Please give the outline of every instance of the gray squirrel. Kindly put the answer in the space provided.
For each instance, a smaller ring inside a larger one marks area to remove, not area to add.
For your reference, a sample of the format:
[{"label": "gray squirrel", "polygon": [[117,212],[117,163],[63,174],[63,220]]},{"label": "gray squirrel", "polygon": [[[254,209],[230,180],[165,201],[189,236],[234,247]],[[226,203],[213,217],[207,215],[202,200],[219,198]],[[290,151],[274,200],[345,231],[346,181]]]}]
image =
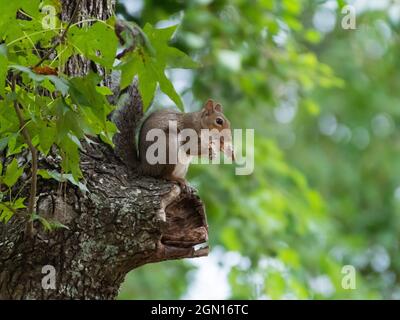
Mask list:
[{"label": "gray squirrel", "polygon": [[[198,143],[197,154],[187,154],[188,158],[186,162],[171,162],[150,164],[146,155],[148,149],[155,141],[148,141],[146,135],[153,129],[158,129],[163,131],[167,137],[172,134],[177,134],[185,129],[193,129],[200,138],[202,129],[215,130],[220,133],[225,129],[229,134],[220,140],[220,151],[223,151],[229,157],[234,160],[230,127],[230,122],[223,113],[222,105],[209,99],[200,111],[187,113],[182,112],[172,109],[163,109],[155,111],[146,118],[141,125],[140,130],[138,127],[143,116],[141,99],[136,87],[131,86],[126,93],[123,101],[112,117],[112,121],[116,124],[119,132],[114,135],[115,152],[127,166],[139,174],[174,181],[184,188],[188,185],[185,179],[191,156],[204,156],[213,157],[212,152],[212,147],[207,144],[205,149],[200,140]],[[170,121],[176,123],[177,133],[171,133],[169,129]],[[168,156],[169,150],[172,146],[167,143],[165,151]],[[139,130],[138,146],[136,146],[136,130]]]}]

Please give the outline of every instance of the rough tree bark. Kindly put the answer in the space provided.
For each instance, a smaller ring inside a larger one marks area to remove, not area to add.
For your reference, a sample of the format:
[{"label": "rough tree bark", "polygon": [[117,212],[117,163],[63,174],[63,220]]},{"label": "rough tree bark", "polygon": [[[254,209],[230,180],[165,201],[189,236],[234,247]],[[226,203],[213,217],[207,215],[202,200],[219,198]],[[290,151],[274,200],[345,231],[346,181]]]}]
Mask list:
[{"label": "rough tree bark", "polygon": [[[46,232],[35,222],[37,233],[34,239],[28,241],[23,237],[24,223],[22,218],[16,216],[7,224],[0,224],[0,299],[114,299],[127,272],[144,264],[172,259],[203,256],[208,254],[208,247],[201,245],[207,242],[208,232],[203,204],[193,189],[182,191],[177,185],[164,181],[135,175],[120,159],[109,146],[92,137],[93,143],[84,143],[84,150],[81,154],[81,168],[85,178],[89,192],[85,192],[71,184],[60,185],[57,181],[39,179],[36,210],[39,215],[58,220],[69,228]],[[101,19],[108,19],[115,4],[109,0],[83,0],[79,16],[79,20],[95,16]],[[80,57],[69,62],[66,69],[69,74],[78,75],[86,73],[91,64]],[[55,289],[43,289],[42,284],[43,277],[42,268],[49,264],[55,268]],[[129,102],[137,111],[137,116],[141,116],[140,98],[133,84],[128,90]],[[59,158],[49,156],[40,160],[40,167],[50,169],[59,169]],[[63,0],[63,20],[68,21],[77,0]],[[109,84],[110,80],[106,77],[104,83]]]}]

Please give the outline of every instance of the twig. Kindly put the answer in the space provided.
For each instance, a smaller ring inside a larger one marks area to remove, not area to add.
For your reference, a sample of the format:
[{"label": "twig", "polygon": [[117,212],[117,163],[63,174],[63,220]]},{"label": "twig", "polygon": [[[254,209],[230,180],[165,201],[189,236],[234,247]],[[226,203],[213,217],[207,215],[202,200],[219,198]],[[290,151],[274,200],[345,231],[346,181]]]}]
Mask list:
[{"label": "twig", "polygon": [[[34,146],[28,130],[27,130],[21,109],[17,100],[14,100],[14,108],[18,118],[22,134],[26,144],[27,144],[31,154],[32,159],[31,178],[31,185],[29,197],[28,210],[28,216],[32,216],[34,212],[36,204],[37,181],[38,161],[38,154],[37,150]],[[28,239],[33,237],[33,221],[29,218],[26,224],[25,235]],[[12,84],[11,89],[15,94],[16,88],[16,79],[17,75],[13,73],[12,80]]]},{"label": "twig", "polygon": [[[32,140],[28,131],[25,125],[26,125],[21,109],[17,100],[14,100],[14,108],[16,113],[19,120],[20,128],[26,144],[27,144],[31,154],[32,160],[32,170],[31,185],[29,197],[28,210],[28,217],[34,213],[36,205],[37,180],[38,162],[38,153],[37,149],[33,145]],[[82,0],[77,0],[72,16],[68,24],[61,34],[57,39],[55,43],[46,53],[39,61],[34,67],[39,67],[52,53],[56,48],[64,39],[69,29],[72,25],[75,19]],[[34,232],[33,223],[33,219],[28,219],[26,224],[25,235],[28,238],[32,238]],[[16,88],[16,79],[20,72],[12,74],[12,79],[11,88],[14,93]]]}]

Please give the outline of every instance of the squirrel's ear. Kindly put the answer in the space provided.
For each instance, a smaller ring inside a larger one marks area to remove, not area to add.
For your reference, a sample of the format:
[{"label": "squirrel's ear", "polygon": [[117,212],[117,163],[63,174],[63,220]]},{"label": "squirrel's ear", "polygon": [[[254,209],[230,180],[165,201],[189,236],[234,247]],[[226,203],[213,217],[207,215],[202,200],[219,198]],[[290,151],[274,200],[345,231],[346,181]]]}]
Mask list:
[{"label": "squirrel's ear", "polygon": [[217,103],[214,107],[215,111],[222,113],[223,113],[223,109],[221,105],[222,104]]},{"label": "squirrel's ear", "polygon": [[211,99],[209,99],[204,106],[204,110],[209,114],[211,114],[213,112],[214,108],[214,101]]}]

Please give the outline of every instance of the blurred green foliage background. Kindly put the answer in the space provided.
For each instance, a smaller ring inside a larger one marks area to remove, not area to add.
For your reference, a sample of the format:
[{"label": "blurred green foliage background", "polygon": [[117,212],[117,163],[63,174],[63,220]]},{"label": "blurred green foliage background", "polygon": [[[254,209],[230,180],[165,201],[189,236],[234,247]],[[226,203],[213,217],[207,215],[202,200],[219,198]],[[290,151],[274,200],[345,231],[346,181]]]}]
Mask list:
[{"label": "blurred green foliage background", "polygon": [[[234,128],[255,129],[255,168],[251,175],[237,176],[233,165],[191,165],[189,182],[198,188],[207,210],[210,232],[211,256],[197,260],[171,261],[141,267],[128,275],[120,293],[120,299],[237,298],[251,299],[268,298],[321,299],[400,298],[400,264],[398,235],[400,226],[400,167],[397,163],[400,145],[398,123],[400,115],[399,39],[400,5],[399,1],[273,0],[185,0],[119,1],[117,9],[119,15],[142,26],[148,21],[158,27],[180,24],[173,43],[203,65],[197,70],[173,70],[169,75],[182,96],[186,110],[196,110],[209,97],[221,102]],[[356,268],[356,290],[347,290],[342,287],[342,266],[351,264]],[[344,29],[342,7],[349,3],[356,11],[356,29]],[[160,93],[153,104],[165,106],[174,104]]]}]

